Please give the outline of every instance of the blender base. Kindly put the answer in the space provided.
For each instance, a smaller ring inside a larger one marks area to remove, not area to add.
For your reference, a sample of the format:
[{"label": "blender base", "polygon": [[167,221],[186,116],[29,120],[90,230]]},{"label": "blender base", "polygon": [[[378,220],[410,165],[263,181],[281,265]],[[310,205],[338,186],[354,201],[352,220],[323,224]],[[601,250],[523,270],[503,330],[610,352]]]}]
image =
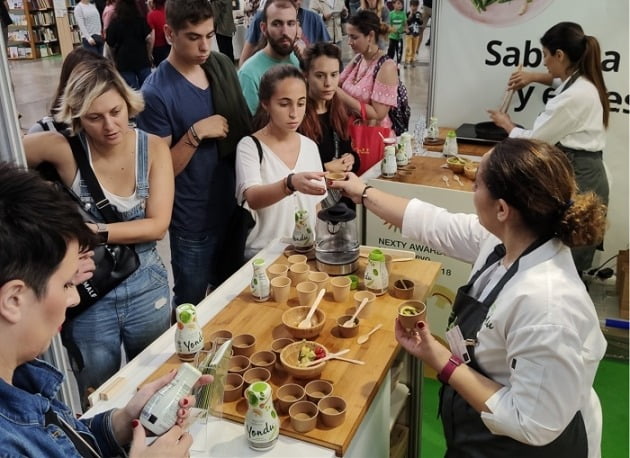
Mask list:
[{"label": "blender base", "polygon": [[350,274],[354,272],[358,269],[359,265],[358,259],[352,262],[344,264],[330,264],[324,263],[319,260],[316,260],[316,264],[318,271],[326,273],[332,276],[337,276],[346,275]]}]

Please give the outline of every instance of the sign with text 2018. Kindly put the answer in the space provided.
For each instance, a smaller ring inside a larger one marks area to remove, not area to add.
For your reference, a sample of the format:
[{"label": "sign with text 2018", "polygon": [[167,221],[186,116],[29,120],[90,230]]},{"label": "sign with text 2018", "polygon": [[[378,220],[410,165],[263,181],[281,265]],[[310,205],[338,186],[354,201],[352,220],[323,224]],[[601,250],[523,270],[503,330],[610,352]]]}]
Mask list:
[{"label": "sign with text 2018", "polygon": [[[485,11],[479,11],[474,7],[481,2],[470,0],[440,0],[434,9],[435,23],[434,55],[431,100],[433,111],[441,126],[458,126],[464,123],[475,123],[489,120],[487,109],[495,109],[501,105],[510,74],[521,65],[528,71],[545,72],[540,37],[553,25],[562,21],[579,22],[586,34],[597,37],[601,48],[601,62],[611,110],[604,160],[611,174],[611,196],[609,208],[609,224],[605,246],[611,255],[628,246],[628,211],[629,205],[628,164],[630,93],[628,20],[629,2],[625,0],[514,0],[488,5]],[[547,87],[536,83],[517,91],[508,112],[515,122],[529,128],[553,92]]]}]

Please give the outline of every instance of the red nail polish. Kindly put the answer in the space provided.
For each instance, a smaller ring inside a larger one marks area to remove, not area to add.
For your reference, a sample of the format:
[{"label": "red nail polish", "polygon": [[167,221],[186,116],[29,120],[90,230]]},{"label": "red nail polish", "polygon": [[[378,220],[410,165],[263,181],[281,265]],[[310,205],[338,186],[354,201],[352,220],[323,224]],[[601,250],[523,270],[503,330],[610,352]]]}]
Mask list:
[{"label": "red nail polish", "polygon": [[420,321],[416,323],[416,327],[419,329],[424,329],[425,325],[426,324],[422,321]]},{"label": "red nail polish", "polygon": [[135,419],[131,421],[131,425],[134,429],[139,426],[140,423],[139,422],[137,419]]},{"label": "red nail polish", "polygon": [[182,404],[185,408],[189,403],[189,400],[186,398],[184,398],[182,402]]}]

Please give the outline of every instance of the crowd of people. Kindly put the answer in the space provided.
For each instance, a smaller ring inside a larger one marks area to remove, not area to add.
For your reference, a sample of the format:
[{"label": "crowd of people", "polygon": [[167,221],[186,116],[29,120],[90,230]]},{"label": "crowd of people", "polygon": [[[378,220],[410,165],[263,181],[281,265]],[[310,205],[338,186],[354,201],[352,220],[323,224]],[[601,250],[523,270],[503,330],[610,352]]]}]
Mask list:
[{"label": "crowd of people", "polygon": [[[578,173],[587,151],[602,151],[602,142],[584,147],[581,126],[557,126],[558,99],[586,93],[601,105],[591,120],[603,137],[608,111],[603,82],[590,64],[600,47],[575,24],[555,26],[571,30],[583,46],[577,50],[553,27],[541,39],[549,75],[534,77],[518,71],[510,80],[514,88],[559,77],[564,87],[530,131],[515,127],[504,114],[490,114],[513,138],[500,143],[482,159],[474,192],[476,215],[454,215],[425,202],[394,197],[366,185],[355,174],[361,162],[348,135],[348,117],[363,116],[369,124],[390,128],[389,110],[396,106],[400,63],[412,64],[430,11],[418,12],[419,0],[411,0],[408,14],[399,0],[389,9],[382,0],[354,2],[310,2],[314,10],[301,8],[299,0],[270,0],[250,3],[248,35],[236,69],[231,43],[231,27],[218,17],[217,6],[206,0],[154,0],[146,13],[135,0],[116,0],[104,6],[106,22],[89,0],[80,0],[82,45],[66,57],[50,112],[23,139],[28,166],[73,190],[93,220],[86,224],[63,196],[32,173],[0,165],[0,218],[16,221],[0,238],[22,252],[18,266],[8,251],[0,261],[0,321],[4,359],[0,389],[11,402],[0,422],[16,454],[50,456],[91,456],[71,431],[81,431],[89,448],[109,457],[131,442],[131,456],[186,456],[191,440],[178,425],[148,448],[136,419],[148,397],[171,379],[173,374],[144,387],[126,407],[80,422],[53,398],[61,375],[37,359],[60,326],[84,406],[90,393],[114,374],[122,362],[121,346],[130,360],[170,327],[174,305],[197,303],[273,239],[292,235],[295,210],[307,210],[312,225],[328,187],[338,188],[344,196],[400,228],[405,235],[473,264],[473,276],[459,291],[450,325],[461,327],[463,337],[476,342],[466,363],[431,336],[426,322],[410,334],[397,323],[395,336],[404,348],[436,370],[445,386],[440,399],[449,453],[484,457],[511,450],[519,456],[539,450],[561,456],[598,456],[602,414],[591,383],[606,346],[593,307],[568,248],[595,247],[604,237],[606,195],[600,170],[587,186]],[[90,275],[90,253],[97,236],[108,243],[133,245],[141,266],[94,305],[63,324],[65,311],[79,301],[74,286]],[[69,145],[76,136],[105,196],[120,216],[120,222],[106,222]],[[233,253],[240,205],[251,211],[256,224],[245,240],[243,253]],[[174,284],[171,298],[165,267],[155,247],[168,231]],[[338,44],[341,19],[354,57],[344,69]],[[63,423],[67,441],[57,444],[44,428]],[[325,183],[325,172],[347,173],[346,181]],[[21,418],[35,418],[37,434],[28,435]],[[181,400],[180,422],[186,417],[190,399]],[[42,259],[49,243],[54,239],[55,253]],[[18,343],[34,337],[36,344],[23,348]],[[32,214],[39,214],[36,228],[27,223]],[[215,36],[222,52],[211,50]],[[32,312],[25,325],[23,308]]]}]

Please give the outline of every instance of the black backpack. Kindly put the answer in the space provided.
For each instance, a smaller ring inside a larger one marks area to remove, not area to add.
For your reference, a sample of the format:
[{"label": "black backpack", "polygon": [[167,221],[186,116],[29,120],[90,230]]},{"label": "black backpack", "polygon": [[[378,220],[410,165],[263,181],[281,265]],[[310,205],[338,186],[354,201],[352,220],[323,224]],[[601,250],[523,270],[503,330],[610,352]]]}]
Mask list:
[{"label": "black backpack", "polygon": [[[397,90],[397,105],[389,109],[389,116],[392,123],[392,127],[396,134],[396,135],[400,135],[408,130],[411,111],[409,103],[408,94],[406,87],[399,78]],[[376,79],[378,72],[388,56],[385,55],[380,58],[374,70],[374,79]]]}]

